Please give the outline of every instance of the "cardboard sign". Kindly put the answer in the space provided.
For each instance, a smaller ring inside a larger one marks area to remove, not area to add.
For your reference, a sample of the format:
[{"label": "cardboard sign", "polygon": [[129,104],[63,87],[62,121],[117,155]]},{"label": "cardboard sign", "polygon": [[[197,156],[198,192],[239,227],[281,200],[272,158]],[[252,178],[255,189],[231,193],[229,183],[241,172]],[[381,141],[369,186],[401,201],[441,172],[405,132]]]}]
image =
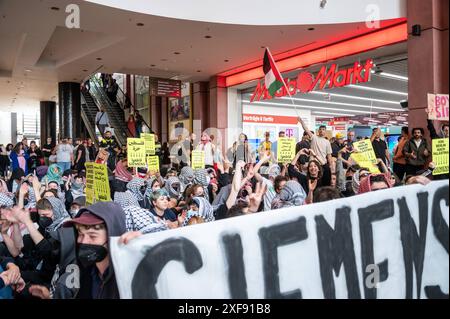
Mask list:
[{"label": "cardboard sign", "polygon": [[296,140],[293,138],[288,138],[284,137],[286,138],[278,138],[277,157],[277,161],[280,163],[290,163],[295,156],[295,152]]},{"label": "cardboard sign", "polygon": [[204,169],[205,167],[205,151],[193,150],[191,154],[192,154],[192,161],[191,166],[194,170],[197,169]]},{"label": "cardboard sign", "polygon": [[433,120],[449,121],[449,94],[427,94],[428,102],[428,119]]},{"label": "cardboard sign", "polygon": [[449,174],[449,138],[442,138],[440,139],[432,139],[432,161],[437,165],[433,171],[433,175]]},{"label": "cardboard sign", "polygon": [[147,156],[147,159],[148,171],[155,173],[155,172],[159,172],[159,157],[157,156]]},{"label": "cardboard sign", "polygon": [[448,298],[449,289],[448,223],[449,217],[449,180],[432,182],[425,186],[417,184],[392,188],[325,202],[258,213],[143,235],[125,245],[118,243],[118,237],[110,238],[111,255],[119,291],[121,298],[152,299],[160,298],[195,299],[237,299],[318,298],[337,299]]},{"label": "cardboard sign", "polygon": [[144,139],[138,138],[127,138],[127,151],[128,167],[146,167],[146,154],[145,143]]},{"label": "cardboard sign", "polygon": [[145,151],[147,156],[151,155],[155,155],[155,136],[154,134],[142,133],[141,136],[141,138],[143,138],[145,142]]},{"label": "cardboard sign", "polygon": [[110,192],[110,188],[107,169],[106,164],[90,163],[90,162],[85,164],[86,168],[86,201],[88,206],[96,202],[107,201],[111,200]]},{"label": "cardboard sign", "polygon": [[380,172],[377,166],[377,161],[370,138],[353,143],[353,147],[356,152],[351,154],[351,158],[359,165],[362,167],[368,168],[371,173],[378,173]]}]

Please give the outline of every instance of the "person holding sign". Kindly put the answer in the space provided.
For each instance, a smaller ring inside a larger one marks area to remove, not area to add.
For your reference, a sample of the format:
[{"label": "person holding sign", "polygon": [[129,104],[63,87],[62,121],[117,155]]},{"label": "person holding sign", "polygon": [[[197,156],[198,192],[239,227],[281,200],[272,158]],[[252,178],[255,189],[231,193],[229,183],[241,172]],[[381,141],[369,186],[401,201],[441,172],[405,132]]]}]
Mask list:
[{"label": "person holding sign", "polygon": [[406,175],[416,175],[419,171],[423,169],[428,159],[431,154],[431,149],[429,144],[427,140],[423,138],[424,131],[423,128],[413,128],[412,131],[413,138],[408,141],[403,148],[403,152],[406,158],[406,164],[407,162],[406,171]]},{"label": "person holding sign", "polygon": [[370,139],[372,143],[372,145],[376,158],[380,158],[383,162],[389,166],[390,164],[390,157],[389,150],[385,141],[381,139],[381,132],[380,128],[374,128],[372,131],[372,135]]},{"label": "person holding sign", "polygon": [[318,131],[318,135],[313,134],[300,116],[297,120],[299,121],[303,129],[308,135],[311,140],[311,150],[315,153],[315,157],[320,165],[323,172],[322,183],[323,181],[323,186],[330,186],[331,182],[331,174],[335,174],[335,167],[334,163],[332,159],[332,148],[330,142],[325,138],[326,126],[322,125],[320,126]]},{"label": "person holding sign", "polygon": [[205,168],[213,168],[214,166],[214,147],[210,140],[210,139],[209,135],[205,132],[203,132],[201,136],[201,139],[199,144],[197,145],[196,150],[199,151],[203,151],[204,153],[204,158]]}]

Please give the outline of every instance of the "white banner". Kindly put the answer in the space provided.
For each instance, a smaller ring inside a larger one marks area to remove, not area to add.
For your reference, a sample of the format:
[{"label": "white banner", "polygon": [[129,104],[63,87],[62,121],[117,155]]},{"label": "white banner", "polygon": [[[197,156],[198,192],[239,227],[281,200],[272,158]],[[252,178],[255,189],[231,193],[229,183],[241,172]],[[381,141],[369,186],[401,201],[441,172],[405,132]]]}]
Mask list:
[{"label": "white banner", "polygon": [[145,235],[124,246],[117,243],[117,237],[111,240],[112,257],[121,298],[196,298],[200,299],[217,298],[440,298],[448,298],[449,288],[449,184],[447,180],[433,182],[426,186],[413,185],[378,191],[332,201],[233,218]]}]

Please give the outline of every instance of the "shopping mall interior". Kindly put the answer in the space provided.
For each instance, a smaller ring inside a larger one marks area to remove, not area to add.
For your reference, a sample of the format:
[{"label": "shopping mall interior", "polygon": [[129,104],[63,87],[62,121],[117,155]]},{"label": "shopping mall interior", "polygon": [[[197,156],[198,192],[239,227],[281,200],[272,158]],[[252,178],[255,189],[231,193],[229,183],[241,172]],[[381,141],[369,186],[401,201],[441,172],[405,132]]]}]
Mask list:
[{"label": "shopping mall interior", "polygon": [[[257,145],[268,130],[274,140],[278,131],[285,130],[289,136],[301,139],[303,131],[296,121],[300,115],[312,129],[324,124],[330,137],[353,128],[358,136],[368,136],[374,126],[381,127],[385,135],[393,137],[390,146],[394,146],[402,126],[425,126],[427,93],[448,93],[448,26],[448,1],[433,1],[431,7],[422,1],[359,1],[353,12],[334,1],[315,1],[301,5],[293,1],[277,10],[278,16],[252,5],[255,1],[244,3],[235,1],[187,10],[186,4],[179,0],[169,11],[162,1],[140,1],[128,2],[108,0],[75,1],[63,0],[2,0],[0,4],[0,123],[0,139],[2,143],[16,142],[25,137],[39,141],[48,136],[55,138],[66,136],[99,139],[99,132],[95,124],[95,113],[104,105],[120,143],[133,134],[127,127],[130,110],[138,110],[143,118],[143,131],[157,132],[161,141],[175,142],[180,134],[199,133],[205,130],[215,131],[224,147],[229,147],[242,131]],[[282,87],[274,98],[264,92],[264,76],[261,65],[265,47],[270,49],[291,92]],[[103,88],[100,79],[102,73],[112,75],[119,87],[114,103]],[[88,93],[80,89],[87,80],[91,86]],[[253,18],[257,10],[259,19]]]}]

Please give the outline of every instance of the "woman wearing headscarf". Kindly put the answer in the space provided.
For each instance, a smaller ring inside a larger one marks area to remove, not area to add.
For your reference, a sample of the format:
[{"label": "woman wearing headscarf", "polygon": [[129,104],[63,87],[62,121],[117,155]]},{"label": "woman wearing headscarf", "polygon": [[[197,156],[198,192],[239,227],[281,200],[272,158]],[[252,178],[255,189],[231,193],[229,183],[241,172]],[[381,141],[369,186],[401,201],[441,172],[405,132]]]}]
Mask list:
[{"label": "woman wearing headscarf", "polygon": [[390,178],[385,174],[371,174],[361,179],[358,193],[361,194],[373,191],[390,188],[392,187],[391,184]]},{"label": "woman wearing headscarf", "polygon": [[185,189],[193,183],[194,179],[194,171],[191,167],[187,166],[186,166],[182,168],[179,175],[179,179],[182,184],[183,189]]},{"label": "woman wearing headscarf", "polygon": [[114,178],[110,183],[111,195],[113,199],[114,197],[114,193],[117,192],[125,192],[127,188],[127,183],[131,181],[133,178],[132,174],[129,172],[125,164],[128,161],[125,159],[121,160],[119,160],[116,164],[116,166],[114,172]]},{"label": "woman wearing headscarf", "polygon": [[204,157],[205,167],[208,168],[213,168],[214,166],[214,157],[215,147],[211,142],[210,137],[206,132],[202,132],[201,139],[199,144],[197,145],[196,150],[199,151],[204,151]]},{"label": "woman wearing headscarf", "polygon": [[272,209],[277,209],[294,206],[300,206],[304,204],[307,196],[305,191],[299,183],[295,181],[288,181],[281,191],[279,195],[275,197],[272,203]]},{"label": "woman wearing headscarf", "polygon": [[194,173],[194,178],[193,182],[202,186],[204,190],[204,192],[203,193],[205,198],[209,201],[209,192],[208,188],[210,181],[210,177],[207,170],[205,169],[196,169]]},{"label": "woman wearing headscarf", "polygon": [[51,182],[55,182],[59,185],[63,182],[62,178],[63,172],[62,172],[60,167],[56,164],[53,164],[48,167],[48,169],[46,175],[43,177],[42,182],[47,184]]},{"label": "woman wearing headscarf", "polygon": [[182,227],[190,225],[191,220],[194,218],[199,219],[203,222],[209,222],[214,221],[213,207],[211,205],[205,198],[201,197],[194,197],[190,206],[190,208],[186,214],[186,216],[183,221],[181,225]]}]

